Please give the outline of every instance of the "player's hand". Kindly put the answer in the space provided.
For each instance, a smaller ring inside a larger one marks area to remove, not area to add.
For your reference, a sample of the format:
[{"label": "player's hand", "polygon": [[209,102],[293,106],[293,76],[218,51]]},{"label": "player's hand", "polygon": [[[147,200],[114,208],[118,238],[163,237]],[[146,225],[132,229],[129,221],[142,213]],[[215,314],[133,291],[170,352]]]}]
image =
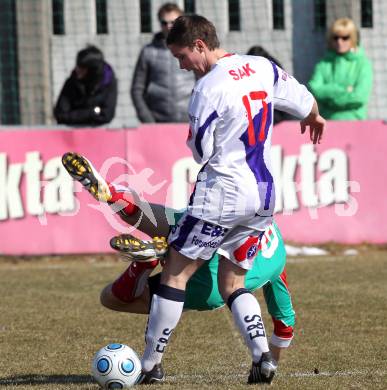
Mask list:
[{"label": "player's hand", "polygon": [[318,108],[316,100],[313,105],[312,109],[309,115],[300,122],[301,130],[301,134],[304,134],[308,126],[309,128],[310,136],[310,140],[315,144],[320,143],[326,124],[325,120],[319,113]]},{"label": "player's hand", "polygon": [[315,144],[320,143],[326,124],[326,122],[324,118],[319,115],[314,118],[310,118],[308,117],[303,120],[300,122],[301,128],[301,134],[304,134],[307,128],[308,126],[309,128],[310,136],[310,140]]}]

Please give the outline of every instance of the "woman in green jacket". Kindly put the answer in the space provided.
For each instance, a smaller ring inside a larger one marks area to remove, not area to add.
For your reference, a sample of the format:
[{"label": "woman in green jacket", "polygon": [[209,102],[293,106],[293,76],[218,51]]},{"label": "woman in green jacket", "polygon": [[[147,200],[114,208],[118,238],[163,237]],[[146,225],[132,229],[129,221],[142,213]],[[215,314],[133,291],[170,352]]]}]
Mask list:
[{"label": "woman in green jacket", "polygon": [[327,119],[336,120],[358,120],[367,118],[367,106],[372,85],[372,67],[362,48],[358,46],[358,31],[353,21],[348,18],[340,18],[334,22],[328,34],[328,43],[329,49],[325,57],[316,65],[311,79],[309,83],[310,89],[318,102],[321,115]]}]

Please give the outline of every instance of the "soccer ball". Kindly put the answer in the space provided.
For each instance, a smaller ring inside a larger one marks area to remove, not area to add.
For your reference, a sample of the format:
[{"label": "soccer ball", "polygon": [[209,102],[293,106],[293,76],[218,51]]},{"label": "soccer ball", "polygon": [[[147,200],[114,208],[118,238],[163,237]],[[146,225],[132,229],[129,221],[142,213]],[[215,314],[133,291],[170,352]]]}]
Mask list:
[{"label": "soccer ball", "polygon": [[135,351],[126,345],[118,343],[113,343],[102,348],[94,355],[92,366],[92,374],[94,378],[103,389],[127,389],[136,384],[141,373],[141,363]]}]

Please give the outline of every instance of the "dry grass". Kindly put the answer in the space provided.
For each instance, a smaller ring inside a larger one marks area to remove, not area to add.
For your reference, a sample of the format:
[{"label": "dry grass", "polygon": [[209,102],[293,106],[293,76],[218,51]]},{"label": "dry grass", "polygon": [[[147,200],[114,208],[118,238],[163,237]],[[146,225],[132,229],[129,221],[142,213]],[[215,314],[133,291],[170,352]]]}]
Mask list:
[{"label": "dry grass", "polygon": [[[1,343],[0,366],[0,388],[23,390],[39,389],[98,389],[89,375],[92,355],[103,345],[117,341],[127,343],[140,353],[143,348],[143,334],[146,318],[142,316],[110,312],[99,305],[99,291],[124,268],[125,264],[112,260],[111,256],[89,257],[61,257],[26,260],[3,258],[0,262],[0,337]],[[358,256],[330,256],[311,258],[289,258],[288,273],[297,315],[296,336],[293,345],[281,361],[280,370],[272,389],[387,389],[387,300],[387,250],[371,248],[360,252]],[[227,309],[206,313],[184,313],[182,321],[175,332],[164,361],[167,377],[166,383],[152,389],[244,389],[250,362],[248,353],[234,327]],[[271,323],[266,315],[267,328]],[[320,374],[313,374],[316,367]]]}]

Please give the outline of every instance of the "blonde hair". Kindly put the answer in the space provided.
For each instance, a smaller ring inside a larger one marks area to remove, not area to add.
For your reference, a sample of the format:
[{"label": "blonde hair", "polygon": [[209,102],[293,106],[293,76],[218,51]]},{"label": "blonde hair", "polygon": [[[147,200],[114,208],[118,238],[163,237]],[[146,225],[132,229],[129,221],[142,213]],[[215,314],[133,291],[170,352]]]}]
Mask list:
[{"label": "blonde hair", "polygon": [[329,48],[334,49],[333,44],[333,37],[338,34],[345,34],[350,36],[351,46],[354,49],[356,49],[358,45],[358,31],[356,26],[352,19],[348,18],[339,18],[332,24],[330,29],[328,33],[328,44]]}]

